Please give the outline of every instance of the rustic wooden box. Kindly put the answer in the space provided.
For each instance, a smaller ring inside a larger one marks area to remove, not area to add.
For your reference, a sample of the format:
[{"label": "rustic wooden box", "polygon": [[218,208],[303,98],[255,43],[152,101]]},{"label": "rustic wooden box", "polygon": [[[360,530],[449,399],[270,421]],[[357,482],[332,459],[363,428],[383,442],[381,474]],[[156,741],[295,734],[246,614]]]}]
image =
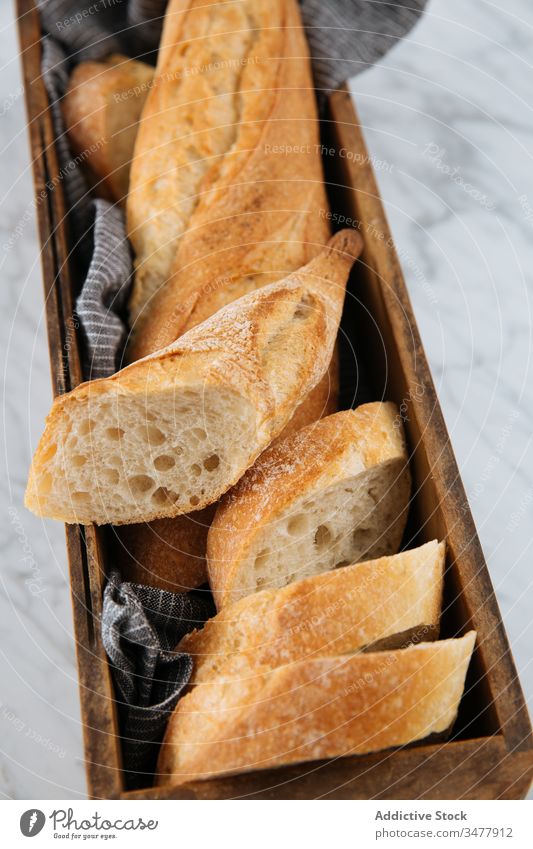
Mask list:
[{"label": "rustic wooden box", "polygon": [[[325,157],[333,212],[356,221],[365,240],[364,253],[353,274],[342,327],[355,347],[364,380],[344,389],[359,402],[387,398],[402,406],[411,453],[415,494],[407,534],[409,543],[446,538],[448,551],[442,636],[455,636],[475,627],[478,640],[457,722],[450,740],[326,762],[317,762],[195,783],[184,787],[125,791],[116,713],[110,671],[100,638],[101,599],[106,570],[105,531],[92,526],[66,526],[89,795],[95,798],[153,799],[290,798],[398,799],[519,798],[526,796],[533,776],[533,745],[528,714],[482,552],[434,388],[401,271],[351,98],[345,89],[331,95],[329,116],[323,125],[325,143],[354,155]],[[17,0],[21,49],[33,164],[53,386],[55,394],[68,391],[81,381],[80,342],[72,317],[73,277],[68,258],[68,229],[55,149],[53,127],[46,93],[40,77],[40,26],[33,0]]]}]

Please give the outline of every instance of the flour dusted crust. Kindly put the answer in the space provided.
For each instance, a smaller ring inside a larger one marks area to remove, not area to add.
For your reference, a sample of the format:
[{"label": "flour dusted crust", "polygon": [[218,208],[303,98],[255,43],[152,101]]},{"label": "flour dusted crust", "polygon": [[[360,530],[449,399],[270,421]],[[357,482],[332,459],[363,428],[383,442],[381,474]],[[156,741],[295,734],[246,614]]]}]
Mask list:
[{"label": "flour dusted crust", "polygon": [[220,503],[209,532],[207,550],[209,580],[219,610],[244,596],[264,588],[280,587],[294,580],[331,569],[342,563],[392,554],[398,550],[405,525],[410,488],[410,479],[402,426],[395,405],[390,403],[371,403],[327,417],[269,447]]},{"label": "flour dusted crust", "polygon": [[343,305],[345,286],[351,266],[361,247],[361,238],[353,231],[340,231],[314,260],[285,280],[263,288],[231,304],[179,339],[175,344],[128,367],[109,378],[86,383],[55,400],[32,465],[26,495],[26,505],[39,514],[69,522],[125,524],[190,513],[214,502],[234,483],[287,424],[297,406],[322,377],[331,358]]},{"label": "flour dusted crust", "polygon": [[444,543],[433,542],[392,556],[344,567],[292,583],[281,589],[260,591],[226,607],[199,629],[186,636],[176,649],[194,657],[193,685],[221,675],[234,676],[255,666],[273,668],[289,662],[322,656],[356,651],[379,643],[392,649],[394,643],[405,644],[414,634],[426,641],[438,637],[445,553]]},{"label": "flour dusted crust", "polygon": [[179,702],[170,720],[161,749],[156,778],[157,785],[176,784],[228,774],[314,760],[362,754],[405,745],[449,729],[455,720],[475,639],[475,631],[463,637],[415,645],[400,650],[338,655],[300,661],[265,671],[255,666],[232,680],[221,678],[197,686]]},{"label": "flour dusted crust", "polygon": [[133,336],[128,353],[130,361],[160,349],[234,299],[284,276],[309,261],[328,239],[327,201],[324,189],[315,99],[308,50],[296,0],[240,0],[236,2],[195,1],[169,3],[154,84],[145,107],[135,148],[127,210],[129,235],[136,255],[136,276],[130,306]]},{"label": "flour dusted crust", "polygon": [[115,54],[104,61],[89,61],[79,63],[72,72],[67,90],[61,102],[61,107],[70,145],[74,153],[80,157],[81,163],[95,188],[96,193],[109,199],[125,203],[128,190],[130,169],[139,118],[151,85],[154,69],[146,63]]}]

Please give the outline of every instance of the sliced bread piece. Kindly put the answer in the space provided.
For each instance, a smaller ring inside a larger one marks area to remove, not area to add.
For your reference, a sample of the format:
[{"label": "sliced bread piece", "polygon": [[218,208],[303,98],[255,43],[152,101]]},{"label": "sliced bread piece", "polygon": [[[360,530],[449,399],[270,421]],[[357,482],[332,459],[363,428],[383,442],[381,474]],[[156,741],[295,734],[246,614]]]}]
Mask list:
[{"label": "sliced bread piece", "polygon": [[289,277],[233,302],[164,350],[142,360],[108,378],[85,383],[66,395],[56,397],[33,461],[26,493],[26,505],[38,514],[69,522],[127,524],[188,513],[211,504],[236,482],[270,442],[279,435],[309,391],[320,381],[330,361],[341,315],[347,277],[362,244],[360,236],[352,230],[339,231],[315,259]]},{"label": "sliced bread piece", "polygon": [[270,447],[219,505],[208,535],[207,552],[209,580],[219,610],[245,596],[266,588],[283,587],[293,581],[362,560],[398,552],[405,525],[410,489],[410,478],[402,428],[393,403],[372,403],[327,417]]},{"label": "sliced bread piece", "polygon": [[256,664],[263,667],[273,668],[288,662],[373,648],[398,648],[414,637],[425,642],[438,637],[445,553],[445,545],[435,540],[412,550],[338,569],[298,581],[278,590],[265,590],[246,597],[224,609],[206,623],[204,627],[185,636],[176,649],[192,655],[194,662],[192,684],[206,681],[219,675],[234,676]]},{"label": "sliced bread piece", "polygon": [[233,680],[217,679],[197,686],[179,701],[170,720],[161,749],[156,780],[159,785],[180,783],[249,770],[254,770],[307,761],[368,753],[407,744],[450,729],[455,720],[475,639],[475,632],[471,631],[462,638],[419,644],[400,650],[325,657],[288,664],[269,671],[251,670],[250,675]]}]

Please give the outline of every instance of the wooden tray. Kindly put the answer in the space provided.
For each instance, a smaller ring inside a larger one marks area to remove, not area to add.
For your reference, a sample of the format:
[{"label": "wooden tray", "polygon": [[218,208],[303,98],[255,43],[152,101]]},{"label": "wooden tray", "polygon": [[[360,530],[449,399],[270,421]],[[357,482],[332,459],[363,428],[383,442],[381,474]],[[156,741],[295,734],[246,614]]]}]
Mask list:
[{"label": "wooden tray", "polygon": [[[66,531],[79,676],[88,787],[90,797],[135,799],[308,798],[392,799],[521,798],[527,794],[533,775],[533,748],[530,721],[484,559],[437,398],[353,103],[346,89],[331,95],[329,118],[323,122],[324,142],[343,154],[325,157],[332,212],[360,229],[365,241],[364,253],[353,275],[342,327],[356,348],[358,366],[366,379],[344,389],[358,402],[387,398],[402,406],[410,449],[415,492],[406,541],[410,545],[436,538],[446,539],[448,552],[442,637],[455,636],[475,627],[478,639],[456,725],[449,742],[413,746],[372,755],[343,758],[201,782],[181,787],[125,792],[116,711],[109,668],[100,638],[101,599],[106,570],[105,531],[92,526],[67,526]],[[16,0],[36,197],[53,387],[56,394],[67,391],[81,382],[80,341],[72,315],[73,291],[68,259],[68,233],[50,110],[40,74],[40,26],[33,0]]]}]

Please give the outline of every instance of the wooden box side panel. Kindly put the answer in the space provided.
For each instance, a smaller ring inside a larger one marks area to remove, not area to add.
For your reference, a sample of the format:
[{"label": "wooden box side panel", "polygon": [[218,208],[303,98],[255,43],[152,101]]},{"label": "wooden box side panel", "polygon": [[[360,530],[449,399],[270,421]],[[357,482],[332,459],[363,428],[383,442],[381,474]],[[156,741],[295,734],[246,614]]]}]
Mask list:
[{"label": "wooden box side panel", "polygon": [[531,758],[528,753],[510,755],[500,735],[488,738],[430,746],[419,746],[398,750],[390,750],[363,757],[341,758],[328,762],[316,762],[272,770],[259,771],[175,787],[167,787],[124,794],[125,799],[262,799],[466,799],[522,798],[527,792],[531,779]]}]

